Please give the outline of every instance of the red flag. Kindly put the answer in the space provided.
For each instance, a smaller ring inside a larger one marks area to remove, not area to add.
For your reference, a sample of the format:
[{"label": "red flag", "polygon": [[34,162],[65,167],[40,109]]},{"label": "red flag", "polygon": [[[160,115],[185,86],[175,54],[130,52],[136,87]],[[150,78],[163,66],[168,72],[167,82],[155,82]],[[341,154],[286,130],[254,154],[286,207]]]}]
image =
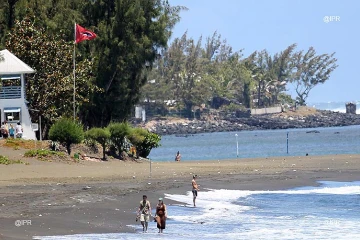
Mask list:
[{"label": "red flag", "polygon": [[97,35],[93,32],[86,29],[77,24],[75,24],[75,43],[78,43],[85,40],[91,40],[97,37]]}]

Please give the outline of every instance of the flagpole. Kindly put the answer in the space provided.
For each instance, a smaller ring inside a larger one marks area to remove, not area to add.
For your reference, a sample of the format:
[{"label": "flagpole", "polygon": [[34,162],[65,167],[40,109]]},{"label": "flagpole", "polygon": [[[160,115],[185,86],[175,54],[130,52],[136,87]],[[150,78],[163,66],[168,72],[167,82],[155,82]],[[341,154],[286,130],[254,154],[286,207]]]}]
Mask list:
[{"label": "flagpole", "polygon": [[75,54],[76,38],[76,22],[74,25],[74,42],[73,59],[73,108],[74,122],[76,119],[76,111],[75,94],[76,93],[75,86],[76,88],[75,81],[76,78],[75,73]]}]

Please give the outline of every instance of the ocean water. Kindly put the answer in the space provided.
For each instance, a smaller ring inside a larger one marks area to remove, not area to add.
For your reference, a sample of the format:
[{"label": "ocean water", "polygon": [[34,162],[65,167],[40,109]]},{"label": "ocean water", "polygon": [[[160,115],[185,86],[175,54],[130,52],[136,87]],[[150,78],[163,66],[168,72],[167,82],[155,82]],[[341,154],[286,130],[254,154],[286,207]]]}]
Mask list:
[{"label": "ocean water", "polygon": [[[313,107],[317,109],[324,110],[330,110],[332,111],[345,113],[346,111],[346,102],[321,102],[319,103],[309,103],[308,106]],[[351,102],[356,104],[356,113],[359,114],[360,114],[360,101],[351,101]]]},{"label": "ocean water", "polygon": [[90,240],[131,239],[170,239],[174,240],[203,239],[209,240],[228,239],[336,239],[360,239],[359,225],[360,221],[360,182],[320,182],[320,187],[304,187],[287,190],[275,191],[254,191],[214,189],[199,192],[196,209],[192,207],[192,196],[190,191],[183,195],[165,194],[166,198],[179,201],[183,203],[178,205],[168,207],[169,216],[164,234],[158,234],[155,223],[150,223],[148,233],[143,233],[140,224],[131,226],[136,229],[137,233],[84,234],[61,236],[37,236],[32,239],[47,240]]},{"label": "ocean water", "polygon": [[[183,161],[219,159],[246,158],[281,156],[305,156],[307,152],[310,155],[345,154],[356,154],[360,153],[360,125],[355,126],[338,127],[324,128],[298,129],[268,130],[245,131],[235,132],[222,132],[198,134],[190,135],[186,137],[177,137],[173,135],[162,136],[161,147],[152,150],[149,156],[152,161],[174,161],[176,152],[180,151]],[[320,133],[306,133],[310,131],[317,131]]]}]

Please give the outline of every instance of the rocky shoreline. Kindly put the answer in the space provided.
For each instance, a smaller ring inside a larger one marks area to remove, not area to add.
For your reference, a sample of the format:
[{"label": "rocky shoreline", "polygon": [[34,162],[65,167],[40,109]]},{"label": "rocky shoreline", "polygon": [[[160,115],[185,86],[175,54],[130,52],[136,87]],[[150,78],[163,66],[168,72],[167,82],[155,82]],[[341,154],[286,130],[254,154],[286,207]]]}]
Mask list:
[{"label": "rocky shoreline", "polygon": [[255,115],[248,117],[235,117],[234,115],[225,117],[221,119],[208,121],[198,120],[179,122],[173,122],[166,120],[157,120],[152,126],[147,128],[152,132],[154,132],[160,135],[176,135],[185,137],[190,134],[204,133],[209,132],[228,132],[233,131],[254,130],[277,129],[311,128],[343,126],[360,125],[360,115],[343,113],[321,110],[316,110],[315,114],[303,116],[299,115],[291,116],[279,114]]}]

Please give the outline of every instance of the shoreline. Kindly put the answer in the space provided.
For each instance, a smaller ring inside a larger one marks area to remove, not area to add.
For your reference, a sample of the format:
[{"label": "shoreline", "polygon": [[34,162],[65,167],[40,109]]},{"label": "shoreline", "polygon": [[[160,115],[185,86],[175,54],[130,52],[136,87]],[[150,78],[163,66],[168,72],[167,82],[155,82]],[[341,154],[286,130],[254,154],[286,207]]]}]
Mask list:
[{"label": "shoreline", "polygon": [[209,119],[194,119],[167,117],[150,118],[146,123],[138,124],[152,132],[156,133],[162,136],[169,135],[173,135],[186,136],[194,134],[218,132],[252,131],[257,130],[300,129],[310,129],[326,127],[338,127],[360,125],[360,115],[317,109],[310,107],[300,107],[299,110],[276,113],[258,115],[238,116],[234,113],[223,116],[212,117]]},{"label": "shoreline", "polygon": [[[33,236],[64,235],[73,234],[135,232],[129,225],[141,224],[135,221],[135,212],[142,195],[146,194],[155,208],[156,199],[166,194],[184,194],[191,190],[191,176],[196,173],[199,177],[197,181],[200,186],[199,199],[202,189],[264,190],[282,190],[305,186],[318,186],[317,181],[360,181],[360,155],[347,155],[310,156],[306,157],[288,157],[223,160],[219,161],[163,162],[153,163],[152,178],[149,178],[149,162],[140,163],[112,161],[104,163],[89,163],[73,164],[41,162],[36,160],[29,165],[18,165],[0,166],[1,175],[0,180],[0,239],[29,239]],[[31,219],[31,226],[16,227],[14,221]],[[177,204],[175,202],[165,199],[167,205]],[[58,178],[62,175],[68,178]],[[154,228],[153,223],[149,226]]]}]

